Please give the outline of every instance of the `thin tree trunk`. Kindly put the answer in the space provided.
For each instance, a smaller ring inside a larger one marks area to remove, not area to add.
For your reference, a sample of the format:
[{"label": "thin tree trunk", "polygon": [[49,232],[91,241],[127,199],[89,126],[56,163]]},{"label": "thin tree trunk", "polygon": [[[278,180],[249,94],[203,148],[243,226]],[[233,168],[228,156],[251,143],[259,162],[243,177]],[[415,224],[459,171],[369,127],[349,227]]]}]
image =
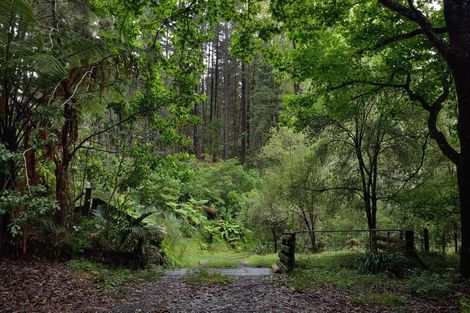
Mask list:
[{"label": "thin tree trunk", "polygon": [[[219,41],[220,25],[218,25],[216,31],[216,37],[214,41],[215,43],[215,68],[214,73],[213,88],[214,92],[213,107],[211,111],[212,121],[218,117],[218,96],[219,74]],[[215,137],[216,139],[216,134],[219,133],[218,129],[214,129],[216,125],[212,125],[211,133],[212,143],[211,150],[212,148],[212,162],[217,162],[217,150]]]},{"label": "thin tree trunk", "polygon": [[276,227],[271,227],[271,230],[273,238],[274,249],[274,253],[277,253],[278,248],[277,247],[277,240],[278,242]]},{"label": "thin tree trunk", "polygon": [[240,157],[240,161],[243,165],[245,163],[246,153],[246,146],[247,124],[247,117],[246,106],[247,108],[246,101],[246,92],[247,88],[246,75],[245,63],[242,61],[241,70],[241,109],[240,107],[241,113],[241,134]]},{"label": "thin tree trunk", "polygon": [[453,225],[453,233],[454,247],[454,251],[457,256],[459,254],[458,239],[458,224],[454,222]]},{"label": "thin tree trunk", "polygon": [[446,253],[447,243],[446,232],[446,228],[443,229],[442,238],[442,254],[445,255]]},{"label": "thin tree trunk", "polygon": [[223,130],[223,159],[226,160],[228,159],[228,114],[230,94],[229,95],[230,85],[229,59],[228,49],[229,41],[228,23],[225,27],[225,48],[224,77],[224,107]]}]

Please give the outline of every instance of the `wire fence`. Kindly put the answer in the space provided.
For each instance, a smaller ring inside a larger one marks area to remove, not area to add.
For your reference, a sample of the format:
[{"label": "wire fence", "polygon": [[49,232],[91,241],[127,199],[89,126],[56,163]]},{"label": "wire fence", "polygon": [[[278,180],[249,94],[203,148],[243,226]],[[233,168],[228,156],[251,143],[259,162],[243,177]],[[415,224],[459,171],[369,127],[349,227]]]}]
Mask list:
[{"label": "wire fence", "polygon": [[[418,253],[420,250],[425,255],[432,251],[429,232],[426,229],[415,234],[414,230],[391,229],[351,229],[349,230],[319,230],[313,231],[303,230],[299,230],[288,233],[284,233],[279,254],[281,268],[290,271],[299,264],[306,263],[310,266],[352,266],[365,252],[400,252],[416,262],[419,265],[425,267],[425,265]],[[454,237],[454,244],[453,253],[458,254],[459,252],[458,238]],[[443,241],[442,254],[448,254],[449,247],[447,241]],[[448,242],[451,238],[447,237]]]},{"label": "wire fence", "polygon": [[346,251],[362,253],[369,251],[376,245],[379,250],[390,250],[395,247],[397,243],[403,242],[404,238],[404,231],[400,229],[355,229],[351,230],[328,230],[306,231],[302,230],[294,232],[296,237],[296,252],[306,254],[324,252],[331,252]]}]

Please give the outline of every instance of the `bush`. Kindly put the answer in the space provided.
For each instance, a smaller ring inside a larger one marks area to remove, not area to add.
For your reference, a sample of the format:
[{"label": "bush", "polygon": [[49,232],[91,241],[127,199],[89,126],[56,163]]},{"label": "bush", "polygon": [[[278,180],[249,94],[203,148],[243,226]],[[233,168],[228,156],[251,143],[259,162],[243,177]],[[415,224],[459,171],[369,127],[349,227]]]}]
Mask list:
[{"label": "bush", "polygon": [[360,264],[359,268],[362,273],[369,274],[376,274],[383,273],[391,277],[394,276],[401,278],[404,276],[404,270],[407,266],[408,262],[404,255],[400,253],[385,253],[377,252],[375,253],[366,253],[360,260]]},{"label": "bush", "polygon": [[452,287],[454,279],[457,277],[457,273],[451,273],[443,274],[433,273],[426,271],[422,271],[418,272],[413,272],[409,280],[407,288],[407,292],[413,295],[433,299],[445,299],[452,293],[453,289]]},{"label": "bush", "polygon": [[470,300],[466,298],[462,297],[460,300],[461,312],[464,313],[470,313]]},{"label": "bush", "polygon": [[95,283],[104,288],[119,287],[129,283],[143,283],[147,281],[151,281],[163,276],[164,272],[161,268],[155,267],[142,270],[133,270],[126,268],[106,266],[100,263],[79,259],[75,259],[68,262],[68,266],[72,269],[82,274],[87,279]]},{"label": "bush", "polygon": [[270,246],[269,244],[265,243],[258,243],[254,249],[254,253],[258,255],[265,255],[272,251],[273,250]]}]

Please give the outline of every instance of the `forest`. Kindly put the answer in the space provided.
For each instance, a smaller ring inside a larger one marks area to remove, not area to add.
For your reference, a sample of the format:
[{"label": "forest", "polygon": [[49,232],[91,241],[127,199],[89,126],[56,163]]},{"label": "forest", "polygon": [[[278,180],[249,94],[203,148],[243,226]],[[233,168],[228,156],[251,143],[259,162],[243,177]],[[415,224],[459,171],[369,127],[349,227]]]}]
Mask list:
[{"label": "forest", "polygon": [[0,312],[470,312],[470,0],[0,0]]}]

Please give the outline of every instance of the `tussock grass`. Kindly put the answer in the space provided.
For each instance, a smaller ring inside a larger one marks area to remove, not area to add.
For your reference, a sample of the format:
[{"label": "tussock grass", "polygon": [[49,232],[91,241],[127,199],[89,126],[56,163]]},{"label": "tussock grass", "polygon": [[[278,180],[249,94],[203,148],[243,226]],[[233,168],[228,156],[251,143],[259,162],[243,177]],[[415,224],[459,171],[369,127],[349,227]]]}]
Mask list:
[{"label": "tussock grass", "polygon": [[189,278],[185,281],[188,285],[199,286],[197,285],[216,284],[220,284],[225,285],[229,284],[233,282],[233,278],[229,276],[224,275],[220,273],[210,272],[207,269],[201,268],[191,272]]},{"label": "tussock grass", "polygon": [[139,270],[117,267],[109,267],[100,263],[79,259],[68,261],[68,266],[83,276],[87,279],[92,281],[100,286],[104,288],[120,287],[128,283],[142,283],[148,281],[155,280],[163,276],[164,270],[158,267]]}]

